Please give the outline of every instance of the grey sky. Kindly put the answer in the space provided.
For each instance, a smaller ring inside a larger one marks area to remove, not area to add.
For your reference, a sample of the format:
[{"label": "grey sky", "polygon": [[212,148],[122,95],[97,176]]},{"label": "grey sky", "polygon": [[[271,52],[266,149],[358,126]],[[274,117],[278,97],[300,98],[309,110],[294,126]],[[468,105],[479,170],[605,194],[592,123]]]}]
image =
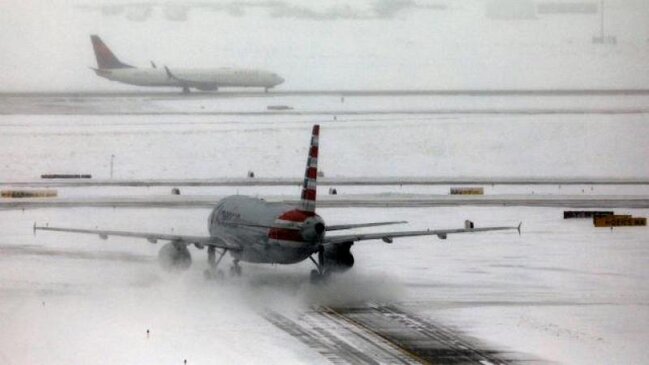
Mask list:
[{"label": "grey sky", "polygon": [[[207,67],[234,66],[263,68],[279,72],[286,80],[283,89],[354,89],[545,88],[644,87],[649,84],[649,4],[641,0],[607,0],[607,30],[618,37],[618,46],[593,45],[590,40],[599,30],[598,14],[558,15],[528,13],[544,0],[521,0],[516,7],[507,8],[508,0],[437,1],[400,0],[332,1],[312,3],[288,0],[131,2],[58,1],[49,2],[27,1],[4,1],[0,13],[0,90],[116,90],[133,88],[97,78],[87,67],[96,66],[88,35],[99,34],[123,62],[146,67],[150,60],[172,67]],[[494,7],[507,18],[516,20],[504,20],[493,16]]]}]

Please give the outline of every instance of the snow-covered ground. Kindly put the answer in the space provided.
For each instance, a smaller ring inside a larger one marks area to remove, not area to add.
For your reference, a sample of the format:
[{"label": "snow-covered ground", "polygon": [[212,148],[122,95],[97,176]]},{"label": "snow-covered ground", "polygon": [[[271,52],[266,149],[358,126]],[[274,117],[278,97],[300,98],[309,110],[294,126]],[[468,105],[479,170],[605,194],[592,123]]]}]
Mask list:
[{"label": "snow-covered ground", "polygon": [[[483,187],[485,195],[545,195],[568,196],[574,197],[611,195],[622,196],[649,196],[649,185],[565,185],[561,186],[551,185],[488,185]],[[58,197],[65,198],[101,197],[162,196],[171,194],[172,187],[166,186],[136,187],[123,186],[115,187],[97,186],[93,187],[55,187]],[[338,195],[379,194],[386,195],[390,194],[449,195],[450,190],[449,186],[442,185],[438,186],[414,185],[398,186],[399,185],[359,186],[354,185],[346,186],[326,185],[318,184],[318,196],[329,195],[329,188],[335,188]],[[204,196],[208,195],[223,196],[238,194],[242,195],[299,197],[301,190],[301,186],[232,186],[218,187],[184,186],[178,186],[182,195],[187,196]],[[15,189],[24,189],[20,187]]]},{"label": "snow-covered ground", "polygon": [[[649,97],[645,92],[624,94],[600,90],[601,94],[584,92],[571,95],[554,94],[550,91],[525,94],[511,90],[508,94],[490,93],[486,90],[475,93],[469,90],[457,95],[448,95],[423,92],[419,94],[415,92],[406,93],[395,91],[382,95],[380,91],[356,92],[335,91],[319,92],[279,91],[266,94],[241,91],[190,94],[186,96],[168,90],[155,93],[149,93],[138,90],[127,94],[74,95],[66,94],[33,95],[7,94],[0,95],[0,113],[5,114],[130,114],[156,114],[161,115],[173,113],[182,114],[237,114],[256,115],[261,113],[276,114],[338,114],[343,115],[400,113],[407,114],[437,113],[456,114],[460,113],[473,114],[485,113],[494,114],[505,114],[509,112],[528,114],[572,112],[570,113],[630,113],[647,112]],[[269,107],[287,107],[287,109],[273,110]],[[379,114],[373,118],[382,118]]]},{"label": "snow-covered ground", "polygon": [[[430,238],[401,239],[390,245],[375,241],[354,245],[356,267],[321,290],[308,285],[309,262],[288,266],[244,265],[244,278],[218,283],[206,282],[200,273],[206,266],[204,251],[193,250],[195,262],[191,270],[178,276],[162,272],[155,259],[159,246],[116,237],[104,242],[97,237],[40,233],[34,238],[30,232],[33,220],[69,225],[110,226],[121,229],[205,234],[208,210],[148,209],[56,209],[2,212],[0,252],[0,319],[0,358],[7,364],[42,363],[180,363],[185,357],[192,363],[268,362],[273,363],[322,363],[325,359],[262,319],[265,309],[294,313],[314,304],[398,303],[440,322],[453,325],[504,350],[519,352],[551,361],[568,364],[616,363],[643,364],[647,357],[649,293],[644,282],[648,274],[649,247],[645,228],[595,229],[588,220],[563,221],[560,209],[542,208],[461,208],[391,209],[321,209],[320,213],[330,224],[402,218],[411,222],[403,228],[456,227],[467,217],[482,225],[524,222],[524,232],[450,236],[446,241]],[[628,210],[634,215],[648,216],[649,210]]]},{"label": "snow-covered ground", "polygon": [[[49,233],[32,236],[33,221],[75,227],[107,227],[126,230],[206,234],[208,209],[127,209],[81,208],[0,211],[0,364],[133,363],[179,364],[232,363],[327,363],[317,352],[267,322],[261,314],[267,309],[295,313],[316,304],[397,303],[437,321],[457,327],[504,350],[509,350],[564,364],[622,363],[643,364],[649,356],[649,291],[645,282],[649,274],[649,241],[646,226],[596,230],[589,220],[564,220],[559,208],[522,208],[450,207],[446,208],[337,208],[318,211],[331,224],[401,219],[409,221],[405,229],[460,227],[467,218],[481,225],[523,224],[523,234],[495,233],[450,236],[444,241],[433,238],[402,239],[389,246],[379,241],[355,244],[356,267],[321,289],[307,284],[311,262],[290,266],[244,265],[244,277],[223,282],[205,282],[201,270],[207,266],[204,251],[194,251],[194,268],[177,276],[162,272],[155,261],[159,246],[135,240]],[[648,177],[647,113],[503,114],[379,114],[339,116],[335,122],[330,115],[0,115],[1,181],[37,179],[41,173],[90,173],[97,178],[108,178],[111,153],[115,155],[116,178],[199,178],[245,176],[248,169],[263,177],[302,176],[311,124],[321,122],[320,166],[327,176],[543,176]],[[646,187],[616,186],[504,187],[486,187],[488,194],[531,193],[531,188],[547,194],[647,194]],[[144,188],[60,188],[64,197],[124,194],[168,194],[168,187]],[[297,194],[297,187],[221,188],[183,187],[183,194]],[[447,187],[343,187],[340,193],[393,192],[445,194]],[[390,109],[415,109],[421,101],[401,96]],[[637,101],[606,99],[601,103],[625,107]],[[170,109],[183,110],[185,101],[165,101]],[[648,209],[624,209],[629,215],[648,216]],[[582,103],[569,97],[558,102],[559,107]],[[373,107],[367,98],[359,111]],[[320,105],[304,96],[303,104]],[[454,100],[459,108],[467,101]]]},{"label": "snow-covered ground", "polygon": [[[311,124],[322,124],[320,167],[329,176],[444,176],[617,177],[649,177],[649,145],[645,143],[649,132],[648,113],[514,114],[504,112],[500,114],[366,114],[338,116],[334,122],[332,115],[277,115],[273,113],[254,115],[0,115],[0,151],[4,157],[0,177],[3,181],[36,179],[43,173],[90,173],[96,178],[109,178],[111,155],[114,155],[114,178],[200,178],[244,176],[251,169],[260,177],[301,176],[306,153]],[[607,100],[570,97],[564,99],[533,97],[521,104],[519,97],[498,98],[496,103],[526,110],[533,104],[557,103],[579,107],[597,104],[607,107],[638,103],[647,97],[610,96]],[[357,105],[353,108],[359,112],[380,108],[384,103],[397,104],[400,110],[417,109],[421,96],[398,96],[389,98],[347,98],[344,105]],[[304,103],[322,102],[323,109],[331,110],[328,96],[301,96]],[[473,102],[489,103],[490,97],[474,98],[459,97],[452,103],[469,105]],[[179,110],[189,101],[174,98],[165,102]],[[207,99],[211,103],[244,103],[247,99]]]}]

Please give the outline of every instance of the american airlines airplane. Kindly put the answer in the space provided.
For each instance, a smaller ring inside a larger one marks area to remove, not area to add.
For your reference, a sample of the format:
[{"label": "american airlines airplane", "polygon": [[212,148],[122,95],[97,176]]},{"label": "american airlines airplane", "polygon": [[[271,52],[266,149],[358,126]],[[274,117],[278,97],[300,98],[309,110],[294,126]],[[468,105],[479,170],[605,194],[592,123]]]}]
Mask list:
[{"label": "american airlines airplane", "polygon": [[166,65],[163,70],[156,67],[155,63],[151,62],[152,68],[137,68],[121,62],[111,51],[97,35],[90,35],[97,61],[98,68],[92,68],[98,76],[114,81],[140,86],[161,87],[181,87],[184,93],[189,93],[190,88],[206,91],[214,91],[221,87],[261,87],[266,91],[284,82],[283,78],[274,73],[267,71],[251,69],[218,68],[208,69],[176,69],[172,72]]},{"label": "american airlines airplane", "polygon": [[224,275],[216,268],[228,251],[233,258],[232,275],[241,275],[240,262],[275,264],[294,264],[310,258],[316,268],[311,271],[311,282],[317,282],[336,272],[345,272],[353,266],[354,258],[350,250],[355,242],[366,240],[382,240],[387,243],[392,243],[394,238],[417,236],[435,236],[445,240],[449,234],[509,230],[516,230],[520,233],[521,224],[512,226],[474,228],[473,222],[465,221],[464,228],[450,229],[343,234],[329,235],[330,232],[359,228],[406,223],[401,221],[332,225],[327,225],[321,216],[316,213],[316,198],[319,130],[319,126],[314,124],[301,194],[301,202],[295,206],[270,203],[262,199],[237,195],[227,197],[219,201],[207,219],[209,236],[200,236],[89,229],[65,228],[33,225],[35,230],[96,234],[103,239],[113,236],[141,238],[153,243],[168,241],[159,252],[159,260],[163,268],[186,270],[191,264],[190,245],[200,249],[207,248],[207,257],[210,268],[204,272],[207,278]]}]

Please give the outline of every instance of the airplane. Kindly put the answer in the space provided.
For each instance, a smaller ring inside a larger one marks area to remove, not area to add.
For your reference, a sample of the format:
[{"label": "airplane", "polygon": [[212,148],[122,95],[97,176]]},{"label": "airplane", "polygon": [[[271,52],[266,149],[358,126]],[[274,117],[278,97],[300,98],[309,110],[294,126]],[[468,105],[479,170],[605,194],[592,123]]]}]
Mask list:
[{"label": "airplane", "polygon": [[159,69],[153,61],[151,61],[151,68],[138,68],[121,62],[97,35],[91,35],[91,40],[97,61],[97,68],[90,67],[99,76],[109,80],[139,86],[162,87],[181,87],[184,93],[189,93],[191,88],[206,91],[216,91],[220,87],[260,87],[266,91],[284,82],[283,78],[276,74],[268,71],[252,69],[226,68],[194,69],[177,69],[172,72],[166,65],[163,70]]},{"label": "airplane", "polygon": [[33,225],[34,234],[37,230],[94,234],[105,240],[110,236],[142,238],[152,243],[168,241],[160,250],[158,255],[161,266],[166,269],[187,270],[192,262],[188,247],[194,246],[198,249],[206,248],[209,267],[204,273],[206,278],[222,277],[224,273],[216,268],[228,251],[234,259],[230,271],[233,276],[241,275],[240,262],[275,264],[293,264],[309,259],[316,265],[310,275],[311,282],[316,283],[326,279],[330,274],[345,272],[353,266],[355,261],[350,249],[355,242],[367,240],[380,240],[391,244],[395,238],[418,236],[435,236],[445,240],[449,234],[509,230],[521,231],[521,225],[475,228],[473,222],[466,220],[464,228],[448,229],[343,234],[331,235],[327,233],[350,229],[408,223],[404,221],[395,221],[349,224],[327,225],[322,217],[316,213],[316,197],[318,162],[318,151],[320,126],[316,124],[313,128],[299,204],[293,205],[271,203],[259,198],[237,195],[224,198],[217,203],[208,218],[208,236],[202,236],[93,229],[80,229]]}]

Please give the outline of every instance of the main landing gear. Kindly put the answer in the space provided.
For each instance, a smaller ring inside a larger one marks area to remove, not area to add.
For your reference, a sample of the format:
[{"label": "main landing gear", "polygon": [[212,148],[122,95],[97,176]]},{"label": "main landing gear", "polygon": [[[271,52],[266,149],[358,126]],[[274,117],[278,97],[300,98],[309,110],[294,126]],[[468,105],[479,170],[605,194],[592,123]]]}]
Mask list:
[{"label": "main landing gear", "polygon": [[183,94],[185,95],[190,94],[190,88],[188,87],[183,87],[182,91],[182,95]]},{"label": "main landing gear", "polygon": [[313,256],[309,256],[310,260],[316,265],[316,269],[312,270],[310,274],[310,280],[312,284],[318,284],[327,280],[330,275],[330,273],[325,267],[324,247],[320,246],[318,250],[318,261],[316,262]]},{"label": "main landing gear", "polygon": [[[208,253],[208,257],[209,269],[204,270],[204,275],[206,279],[221,279],[225,277],[225,276],[222,270],[217,269],[218,266],[228,249],[222,249],[217,260],[216,255],[216,248],[212,247],[208,247],[207,251]],[[239,264],[239,260],[235,259],[232,266],[230,268],[230,276],[241,276],[242,272],[242,268]]]},{"label": "main landing gear", "polygon": [[204,276],[206,279],[223,278],[224,276],[222,270],[216,270],[219,264],[227,251],[227,249],[223,249],[220,253],[218,260],[216,258],[216,248],[210,245],[207,250],[208,254],[208,260],[209,268],[204,271]]},{"label": "main landing gear", "polygon": [[237,259],[233,260],[233,264],[230,268],[230,275],[233,276],[241,276],[242,272],[241,266],[239,265],[239,261],[240,260]]}]

